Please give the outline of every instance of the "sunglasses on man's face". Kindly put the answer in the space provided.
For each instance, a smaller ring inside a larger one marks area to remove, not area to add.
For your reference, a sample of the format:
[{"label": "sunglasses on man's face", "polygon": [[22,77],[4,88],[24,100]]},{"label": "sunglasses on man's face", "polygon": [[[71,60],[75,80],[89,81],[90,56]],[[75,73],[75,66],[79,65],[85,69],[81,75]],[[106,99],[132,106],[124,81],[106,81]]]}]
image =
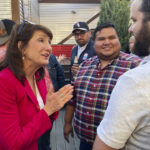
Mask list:
[{"label": "sunglasses on man's face", "polygon": [[88,31],[82,31],[78,32],[74,32],[73,35],[76,36],[82,36]]},{"label": "sunglasses on man's face", "polygon": [[25,24],[26,23],[33,24],[35,23],[25,20],[24,19],[20,26],[18,32],[18,36],[21,32],[21,31],[23,28]]}]

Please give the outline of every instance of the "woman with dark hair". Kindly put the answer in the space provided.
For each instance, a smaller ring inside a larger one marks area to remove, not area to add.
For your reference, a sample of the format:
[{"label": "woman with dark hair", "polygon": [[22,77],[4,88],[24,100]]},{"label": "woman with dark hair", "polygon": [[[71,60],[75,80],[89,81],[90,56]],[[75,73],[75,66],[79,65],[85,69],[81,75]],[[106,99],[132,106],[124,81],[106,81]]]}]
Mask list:
[{"label": "woman with dark hair", "polygon": [[44,69],[47,64],[48,66],[49,58],[51,51],[51,46],[52,34],[50,30],[40,25],[34,25],[25,21],[20,25],[15,25],[11,34],[10,41],[6,52],[6,56],[4,60],[0,65],[0,130],[0,150],[38,150],[38,140],[40,136],[50,129],[52,125],[52,121],[56,119],[58,110],[63,107],[66,102],[72,98],[72,94],[73,88],[70,84],[63,87],[57,92],[53,93],[50,87],[49,91],[47,91],[44,76]]}]

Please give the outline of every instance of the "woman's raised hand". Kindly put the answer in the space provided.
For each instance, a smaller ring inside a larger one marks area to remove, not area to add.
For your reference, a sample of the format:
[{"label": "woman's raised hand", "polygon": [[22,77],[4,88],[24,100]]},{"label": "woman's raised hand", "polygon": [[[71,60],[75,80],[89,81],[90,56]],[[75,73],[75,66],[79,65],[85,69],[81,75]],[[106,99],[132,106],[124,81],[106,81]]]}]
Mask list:
[{"label": "woman's raised hand", "polygon": [[52,89],[50,88],[47,94],[46,101],[46,103],[43,109],[46,111],[49,116],[55,112],[59,110],[63,107],[65,103],[69,101],[73,96],[72,94],[73,90],[73,85],[72,87],[69,83],[68,85],[66,85],[60,89],[60,90],[56,92],[52,92]]}]

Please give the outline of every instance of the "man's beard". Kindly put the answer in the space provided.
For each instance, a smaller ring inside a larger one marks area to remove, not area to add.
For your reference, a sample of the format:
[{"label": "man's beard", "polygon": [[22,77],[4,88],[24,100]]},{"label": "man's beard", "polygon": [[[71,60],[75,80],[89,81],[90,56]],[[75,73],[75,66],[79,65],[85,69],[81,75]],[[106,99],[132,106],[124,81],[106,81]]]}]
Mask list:
[{"label": "man's beard", "polygon": [[134,54],[135,54],[141,57],[144,57],[149,55],[150,53],[150,33],[148,25],[148,23],[143,23],[143,25],[138,35],[135,37],[136,39],[134,46],[134,50],[133,48]]},{"label": "man's beard", "polygon": [[81,40],[77,40],[78,45],[81,47],[85,46],[87,44],[85,40],[79,41]]}]

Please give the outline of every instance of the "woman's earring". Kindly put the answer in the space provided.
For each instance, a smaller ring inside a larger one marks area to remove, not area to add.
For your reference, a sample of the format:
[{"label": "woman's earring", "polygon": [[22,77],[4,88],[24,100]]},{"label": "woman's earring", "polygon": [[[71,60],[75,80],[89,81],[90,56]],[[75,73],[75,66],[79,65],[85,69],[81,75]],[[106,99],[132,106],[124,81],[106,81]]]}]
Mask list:
[{"label": "woman's earring", "polygon": [[22,60],[26,59],[24,58],[26,57],[22,56]]}]

